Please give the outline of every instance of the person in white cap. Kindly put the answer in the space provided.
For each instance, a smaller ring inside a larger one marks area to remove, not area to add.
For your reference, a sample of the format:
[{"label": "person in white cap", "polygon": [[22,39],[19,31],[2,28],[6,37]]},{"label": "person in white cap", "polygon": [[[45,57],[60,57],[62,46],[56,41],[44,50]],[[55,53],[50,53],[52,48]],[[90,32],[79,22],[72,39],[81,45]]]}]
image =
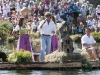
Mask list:
[{"label": "person in white cap", "polygon": [[100,18],[100,5],[98,5],[96,9],[96,12],[97,18]]},{"label": "person in white cap", "polygon": [[2,8],[3,12],[3,16],[6,17],[7,17],[7,7],[5,3],[4,3]]},{"label": "person in white cap", "polygon": [[0,13],[2,13],[2,5],[0,3]]},{"label": "person in white cap", "polygon": [[16,11],[19,12],[21,10],[20,1],[21,0],[18,0],[16,4]]},{"label": "person in white cap", "polygon": [[14,10],[15,10],[15,5],[16,1],[14,0],[10,0],[9,3],[11,11]]},{"label": "person in white cap", "polygon": [[28,20],[29,18],[29,10],[26,6],[26,3],[23,3],[23,7],[20,11],[20,16],[22,16],[26,19]]},{"label": "person in white cap", "polygon": [[6,4],[7,9],[7,13],[11,12],[10,11],[10,6],[8,1]]},{"label": "person in white cap", "polygon": [[68,3],[73,4],[75,3],[75,0],[68,0]]},{"label": "person in white cap", "polygon": [[80,11],[82,15],[83,20],[84,19],[85,22],[86,20],[87,11],[84,5],[82,5],[82,9],[81,7]]}]

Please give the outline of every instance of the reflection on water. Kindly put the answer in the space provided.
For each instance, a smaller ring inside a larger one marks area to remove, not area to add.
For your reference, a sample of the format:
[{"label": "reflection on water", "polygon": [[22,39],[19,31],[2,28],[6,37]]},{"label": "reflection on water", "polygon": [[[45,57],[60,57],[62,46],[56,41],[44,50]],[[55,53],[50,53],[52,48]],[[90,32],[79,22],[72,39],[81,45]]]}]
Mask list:
[{"label": "reflection on water", "polygon": [[0,47],[1,45],[6,46],[7,49],[12,50],[12,49],[17,47],[17,42],[15,43],[16,42],[11,43],[3,42],[5,41],[0,41]]},{"label": "reflection on water", "polygon": [[43,71],[37,70],[39,71],[33,70],[0,70],[0,75],[100,75],[100,70],[92,71],[88,72],[84,72],[80,70],[68,71],[55,71],[51,70],[53,71],[49,70],[44,70],[46,71],[42,70]]}]

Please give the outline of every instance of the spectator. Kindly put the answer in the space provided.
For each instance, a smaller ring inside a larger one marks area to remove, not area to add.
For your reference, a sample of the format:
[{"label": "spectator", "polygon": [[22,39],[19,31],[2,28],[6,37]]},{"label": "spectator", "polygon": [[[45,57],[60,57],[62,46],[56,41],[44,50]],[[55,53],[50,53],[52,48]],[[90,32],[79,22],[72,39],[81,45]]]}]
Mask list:
[{"label": "spectator", "polygon": [[80,10],[81,15],[82,13],[82,18],[84,19],[84,23],[86,21],[87,11],[84,5],[83,5],[81,9]]},{"label": "spectator", "polygon": [[72,34],[74,34],[75,36],[76,32],[77,29],[74,24],[72,24]]},{"label": "spectator", "polygon": [[5,3],[4,4],[2,8],[3,12],[3,15],[6,19],[7,17],[7,7]]},{"label": "spectator", "polygon": [[90,16],[90,18],[87,22],[88,27],[92,27],[90,26],[94,25],[95,20],[94,20],[92,16]]},{"label": "spectator", "polygon": [[100,19],[100,5],[98,5],[96,9],[96,14],[98,19]]},{"label": "spectator", "polygon": [[73,9],[73,13],[75,21],[77,21],[77,17],[79,16],[78,6],[77,8],[76,4],[74,4]]},{"label": "spectator", "polygon": [[98,30],[98,24],[96,20],[92,26],[93,30],[97,32]]},{"label": "spectator", "polygon": [[80,34],[84,34],[84,26],[82,22],[80,22],[80,24],[78,28],[78,33]]},{"label": "spectator", "polygon": [[32,28],[34,32],[37,32],[38,30],[38,26],[39,24],[37,20],[33,20],[35,21],[32,23]]},{"label": "spectator", "polygon": [[79,14],[79,16],[77,18],[77,26],[79,26],[81,22],[84,23],[84,20],[81,14]]}]

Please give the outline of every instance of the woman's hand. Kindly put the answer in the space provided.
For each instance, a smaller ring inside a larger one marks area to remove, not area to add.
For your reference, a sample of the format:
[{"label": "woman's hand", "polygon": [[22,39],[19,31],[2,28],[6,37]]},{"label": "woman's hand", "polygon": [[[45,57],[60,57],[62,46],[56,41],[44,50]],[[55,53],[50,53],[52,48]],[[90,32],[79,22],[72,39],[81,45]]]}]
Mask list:
[{"label": "woman's hand", "polygon": [[19,35],[18,31],[13,31],[12,34],[13,36],[18,37],[19,37]]}]

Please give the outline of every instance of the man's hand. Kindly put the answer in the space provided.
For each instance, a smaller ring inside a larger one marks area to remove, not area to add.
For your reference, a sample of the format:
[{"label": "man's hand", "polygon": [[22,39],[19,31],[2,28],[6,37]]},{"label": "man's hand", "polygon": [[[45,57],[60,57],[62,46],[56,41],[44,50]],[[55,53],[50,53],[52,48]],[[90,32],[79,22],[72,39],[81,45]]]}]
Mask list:
[{"label": "man's hand", "polygon": [[99,44],[96,43],[94,43],[90,45],[94,46],[97,46]]},{"label": "man's hand", "polygon": [[96,46],[97,44],[98,43],[88,44],[84,43],[83,46],[87,47]]},{"label": "man's hand", "polygon": [[46,22],[46,18],[45,20],[41,26],[40,27],[41,29]]}]

